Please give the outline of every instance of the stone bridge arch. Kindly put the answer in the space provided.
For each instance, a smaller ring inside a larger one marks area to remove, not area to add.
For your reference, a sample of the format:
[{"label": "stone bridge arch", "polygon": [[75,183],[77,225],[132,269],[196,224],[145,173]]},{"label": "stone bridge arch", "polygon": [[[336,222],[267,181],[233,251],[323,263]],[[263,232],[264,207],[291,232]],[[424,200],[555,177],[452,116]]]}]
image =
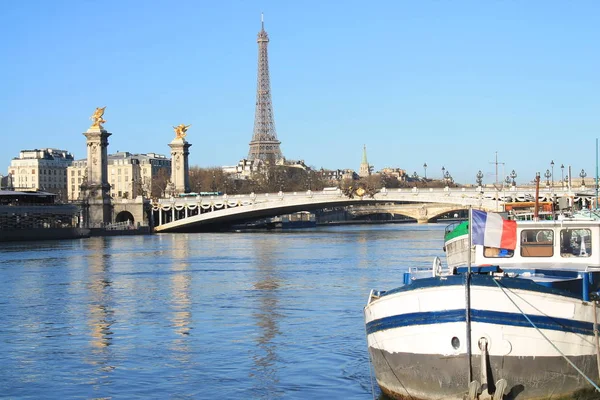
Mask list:
[{"label": "stone bridge arch", "polygon": [[432,203],[411,203],[407,204],[391,204],[377,205],[377,204],[366,206],[350,207],[349,212],[353,215],[359,215],[361,216],[378,213],[387,213],[397,215],[402,215],[417,220],[418,223],[426,223],[442,215],[453,212],[458,211],[468,210],[468,207],[459,205]]},{"label": "stone bridge arch", "polygon": [[479,192],[455,191],[444,190],[420,192],[416,190],[398,190],[396,191],[382,191],[371,196],[357,197],[344,195],[340,190],[328,192],[282,193],[271,193],[228,196],[224,195],[205,197],[160,199],[152,204],[152,215],[156,232],[184,232],[195,231],[232,223],[301,211],[309,211],[325,208],[351,206],[366,206],[376,204],[397,207],[388,212],[405,215],[423,224],[442,214],[471,207],[487,210],[497,207],[498,202],[483,197]]}]

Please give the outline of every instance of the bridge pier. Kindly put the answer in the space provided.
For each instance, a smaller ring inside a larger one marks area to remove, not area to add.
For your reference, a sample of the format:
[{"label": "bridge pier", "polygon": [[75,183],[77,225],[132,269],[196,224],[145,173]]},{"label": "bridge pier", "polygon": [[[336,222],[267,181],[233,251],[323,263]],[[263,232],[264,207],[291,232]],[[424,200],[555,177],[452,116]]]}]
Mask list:
[{"label": "bridge pier", "polygon": [[426,217],[421,217],[417,218],[417,223],[420,224],[427,224],[429,221],[430,220]]}]

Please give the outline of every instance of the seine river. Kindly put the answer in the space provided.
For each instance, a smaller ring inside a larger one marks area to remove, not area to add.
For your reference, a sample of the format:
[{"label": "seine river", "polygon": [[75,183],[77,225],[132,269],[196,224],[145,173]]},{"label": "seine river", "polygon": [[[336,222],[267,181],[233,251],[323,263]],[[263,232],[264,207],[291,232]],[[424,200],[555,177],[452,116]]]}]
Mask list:
[{"label": "seine river", "polygon": [[0,244],[0,398],[23,399],[55,398],[102,399],[142,398],[201,399],[372,399],[381,396],[370,370],[362,311],[371,288],[390,289],[399,285],[408,266],[429,266],[435,256],[442,256],[444,224],[397,224],[393,225],[328,227],[282,232],[167,234],[117,237],[34,243]]}]

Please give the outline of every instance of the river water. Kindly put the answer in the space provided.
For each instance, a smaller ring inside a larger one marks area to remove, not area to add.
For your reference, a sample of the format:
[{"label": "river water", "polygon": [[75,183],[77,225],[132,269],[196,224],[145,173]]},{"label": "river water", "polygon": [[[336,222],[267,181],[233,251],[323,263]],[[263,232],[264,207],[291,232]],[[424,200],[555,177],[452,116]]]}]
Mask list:
[{"label": "river water", "polygon": [[370,399],[381,396],[371,376],[362,311],[371,288],[388,290],[401,284],[403,272],[410,266],[429,266],[435,256],[442,256],[444,224],[398,224],[394,225],[326,227],[285,232],[166,234],[27,243],[0,243],[0,398],[29,399],[49,398],[114,399],[128,398],[215,399]]}]

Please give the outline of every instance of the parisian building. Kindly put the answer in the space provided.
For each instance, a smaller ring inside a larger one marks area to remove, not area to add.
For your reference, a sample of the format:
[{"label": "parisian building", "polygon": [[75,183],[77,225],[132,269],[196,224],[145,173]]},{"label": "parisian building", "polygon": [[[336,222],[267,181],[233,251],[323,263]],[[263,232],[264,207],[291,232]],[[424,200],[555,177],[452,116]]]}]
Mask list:
[{"label": "parisian building", "polygon": [[[167,181],[171,173],[171,160],[164,155],[154,153],[140,154],[134,154],[127,152],[119,152],[108,155],[108,181],[110,185],[110,195],[114,198],[119,198],[132,199],[142,195],[149,198],[152,191],[153,179],[159,175],[161,170],[164,170],[163,175]],[[82,193],[81,186],[86,180],[87,166],[87,159],[75,160],[72,165],[68,168],[67,177],[69,186],[68,195],[68,199],[72,201],[77,200],[81,200]]]},{"label": "parisian building", "polygon": [[18,191],[28,191],[37,190],[50,192],[65,196],[67,189],[67,169],[74,161],[73,155],[69,151],[50,148],[43,149],[22,150],[18,157],[12,159],[8,171],[10,175],[13,188]]}]

